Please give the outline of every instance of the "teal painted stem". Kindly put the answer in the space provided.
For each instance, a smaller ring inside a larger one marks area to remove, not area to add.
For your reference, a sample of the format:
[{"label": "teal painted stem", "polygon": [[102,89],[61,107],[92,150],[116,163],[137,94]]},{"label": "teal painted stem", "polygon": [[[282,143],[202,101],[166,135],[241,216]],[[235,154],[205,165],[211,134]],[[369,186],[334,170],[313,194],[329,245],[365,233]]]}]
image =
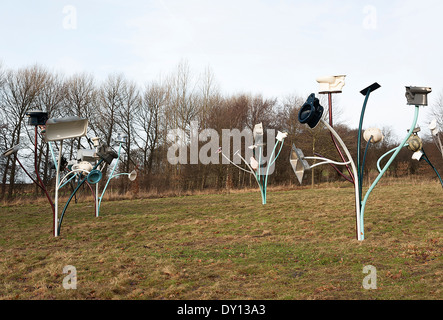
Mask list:
[{"label": "teal painted stem", "polygon": [[[85,182],[87,179],[87,175],[82,181],[78,183],[78,185],[71,195],[66,204],[61,215],[60,220],[58,226],[58,234],[60,234],[61,227],[64,215],[72,199],[77,192],[80,188]],[[103,161],[103,159],[101,159],[96,165],[93,169],[94,171]]]},{"label": "teal painted stem", "polygon": [[377,168],[380,174],[382,171],[380,164],[382,160],[390,154],[394,152],[399,148],[402,147],[400,148],[404,147],[402,146],[395,148],[391,150],[386,153],[381,157],[379,159],[377,162]]},{"label": "teal painted stem", "polygon": [[281,153],[284,143],[284,139],[281,143],[281,146],[279,151],[275,158],[271,164],[271,166],[275,163]]},{"label": "teal painted stem", "polygon": [[261,194],[262,200],[262,204],[265,205],[266,203],[265,191],[262,184],[261,173],[261,162],[262,148],[260,147],[258,147],[259,153],[259,157],[258,164],[259,164],[256,175],[257,182],[258,182]]},{"label": "teal painted stem", "polygon": [[[367,105],[371,91],[371,89],[368,89],[362,109],[360,120],[358,133],[357,150],[357,173],[359,177],[360,178],[361,176],[362,169],[360,165],[361,142],[361,140],[363,123]],[[359,203],[361,203],[362,195],[362,179],[360,179],[359,180],[359,185],[357,186],[359,191]]]},{"label": "teal painted stem", "polygon": [[423,158],[432,168],[435,172],[439,179],[441,184],[442,184],[442,188],[443,186],[443,181],[439,173],[435,167],[433,165],[427,156],[424,150],[422,148],[423,156],[424,154]]},{"label": "teal painted stem", "polygon": [[76,173],[74,174],[73,175],[73,176],[66,181],[65,182],[64,184],[59,187],[59,189],[61,189],[73,179],[79,174]]},{"label": "teal painted stem", "polygon": [[56,168],[57,168],[57,162],[56,157],[54,153],[53,146],[52,148],[52,143],[50,142],[48,142],[49,147],[53,161]]},{"label": "teal painted stem", "polygon": [[99,216],[100,208],[103,197],[110,182],[113,177],[113,175],[117,166],[118,162],[120,158],[121,151],[122,145],[122,143],[119,144],[118,156],[116,160],[116,162],[111,173],[109,178],[105,186],[99,199],[100,199],[99,202],[98,207],[97,216]]},{"label": "teal painted stem", "polygon": [[361,213],[361,228],[362,240],[364,240],[364,213],[368,198],[378,183],[389,167],[395,159],[408,140],[412,134],[414,129],[415,129],[417,123],[419,112],[419,106],[415,106],[415,113],[413,122],[410,130],[406,137],[400,145],[400,146],[395,149],[395,153],[392,155],[390,159],[369,189],[365,196],[364,201],[363,199],[360,215]]},{"label": "teal painted stem", "polygon": [[361,199],[362,183],[364,176],[364,171],[367,154],[367,152],[371,143],[373,137],[371,135],[371,137],[369,140],[365,149],[364,155],[362,163],[361,170],[359,178],[360,190],[360,201]]},{"label": "teal painted stem", "polygon": [[[265,190],[264,195],[265,203],[266,205],[266,200],[267,200],[266,196],[266,192],[268,180],[269,172],[270,168],[273,164],[272,162],[272,158],[274,157],[278,143],[276,143],[274,147],[273,151],[269,159],[269,162],[267,168],[265,180],[264,189]],[[276,161],[276,158],[275,159]]]}]

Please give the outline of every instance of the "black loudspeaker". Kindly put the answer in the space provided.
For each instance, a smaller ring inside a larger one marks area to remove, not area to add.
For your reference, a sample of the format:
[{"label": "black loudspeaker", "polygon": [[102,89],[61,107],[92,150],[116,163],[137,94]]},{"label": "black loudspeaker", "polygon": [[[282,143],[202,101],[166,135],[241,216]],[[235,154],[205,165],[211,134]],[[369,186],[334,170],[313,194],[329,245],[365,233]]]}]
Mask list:
[{"label": "black loudspeaker", "polygon": [[48,114],[47,112],[43,112],[39,110],[34,110],[36,111],[30,111],[25,114],[28,116],[28,125],[33,126],[45,125],[47,120],[48,120]]},{"label": "black loudspeaker", "polygon": [[308,124],[310,128],[314,129],[318,124],[323,115],[324,109],[320,104],[318,98],[316,98],[314,93],[309,96],[309,97],[305,103],[300,110],[298,117],[300,123],[304,124]]}]

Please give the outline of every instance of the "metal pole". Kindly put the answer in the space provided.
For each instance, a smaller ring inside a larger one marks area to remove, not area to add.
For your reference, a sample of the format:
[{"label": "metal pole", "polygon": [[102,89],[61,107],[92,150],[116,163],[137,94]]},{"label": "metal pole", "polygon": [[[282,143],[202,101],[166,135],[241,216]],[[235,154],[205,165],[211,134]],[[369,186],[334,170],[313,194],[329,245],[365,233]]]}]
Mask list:
[{"label": "metal pole", "polygon": [[122,143],[119,144],[118,156],[116,160],[116,162],[111,173],[105,186],[100,197],[99,198],[97,214],[97,218],[99,216],[99,212],[102,200],[110,181],[113,177],[114,172],[118,163],[120,157],[122,145]]},{"label": "metal pole", "polygon": [[58,219],[58,195],[60,176],[60,169],[62,153],[63,141],[62,139],[60,142],[59,154],[58,157],[56,175],[55,199],[55,207],[53,220],[54,232],[54,236],[57,237],[59,236]]},{"label": "metal pole", "polygon": [[51,206],[52,211],[54,212],[54,204],[52,200],[45,187],[44,183],[40,177],[39,172],[37,160],[37,141],[38,143],[37,136],[37,126],[35,126],[35,140],[34,159],[34,166],[37,178],[40,184],[41,189],[43,190]]},{"label": "metal pole", "polygon": [[356,226],[357,240],[361,241],[362,240],[361,236],[360,227],[360,210],[359,195],[358,184],[359,186],[358,179],[357,169],[356,167],[353,159],[349,151],[343,141],[334,129],[323,119],[321,119],[322,123],[328,128],[340,144],[345,152],[347,156],[349,161],[351,161],[351,166],[352,168],[355,181],[354,186],[355,191],[356,213]]},{"label": "metal pole", "polygon": [[415,106],[415,113],[413,122],[408,134],[400,145],[396,150],[396,152],[392,155],[390,159],[378,176],[366,194],[364,199],[361,205],[361,228],[360,232],[362,235],[362,240],[364,240],[364,213],[367,201],[371,193],[389,167],[400,152],[405,145],[412,134],[414,129],[415,129],[417,123],[419,112],[419,106]]},{"label": "metal pole", "polygon": [[[332,128],[333,126],[333,121],[332,102],[332,93],[328,93],[329,113],[329,123]],[[343,154],[332,132],[331,133],[331,137],[334,144],[343,162],[346,162]],[[346,178],[346,180],[347,180],[352,183],[355,184],[355,179],[353,175],[349,166],[350,165],[346,165],[346,167],[350,176],[350,180]]]}]

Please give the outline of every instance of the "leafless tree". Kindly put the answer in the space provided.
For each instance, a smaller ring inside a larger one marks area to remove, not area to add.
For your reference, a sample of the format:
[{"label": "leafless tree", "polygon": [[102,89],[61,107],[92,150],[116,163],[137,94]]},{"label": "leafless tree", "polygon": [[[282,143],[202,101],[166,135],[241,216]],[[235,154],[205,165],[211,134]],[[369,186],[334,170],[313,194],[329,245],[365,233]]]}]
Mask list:
[{"label": "leafless tree", "polygon": [[[3,114],[4,120],[7,125],[7,135],[6,148],[12,147],[21,143],[24,137],[23,134],[26,124],[26,113],[36,107],[37,98],[43,89],[48,79],[48,75],[47,71],[38,65],[23,68],[16,71],[10,70],[5,74],[4,84],[0,93],[0,101]],[[9,175],[9,180],[8,199],[12,196],[14,190],[17,168],[16,159],[17,155],[15,154],[7,159],[3,173],[2,184],[1,197],[5,196],[6,183]]]},{"label": "leafless tree", "polygon": [[116,117],[117,117],[117,127],[123,134],[127,136],[126,142],[123,146],[124,151],[125,150],[127,157],[124,168],[125,172],[129,172],[130,164],[132,162],[131,155],[131,145],[133,144],[135,136],[135,120],[134,118],[140,108],[141,104],[141,99],[139,90],[136,84],[132,82],[125,81],[122,91],[122,96],[121,107],[118,109]]},{"label": "leafless tree", "polygon": [[158,82],[154,82],[145,86],[141,101],[141,105],[134,118],[135,125],[137,126],[136,134],[138,138],[135,140],[138,147],[142,152],[143,169],[145,173],[149,175],[152,173],[154,158],[161,142],[161,136],[166,134],[163,127],[165,111],[168,99],[168,87]]},{"label": "leafless tree", "polygon": [[443,128],[443,90],[442,90],[435,101],[432,106],[431,113],[431,117],[430,121],[432,121],[432,118],[435,118],[437,121],[438,126],[441,128]]},{"label": "leafless tree", "polygon": [[111,145],[112,139],[112,134],[116,131],[117,125],[116,120],[122,106],[124,100],[125,80],[123,74],[111,74],[101,86],[98,92],[97,98],[95,101],[95,116],[96,114],[94,125],[97,131],[98,136],[102,138],[108,145]]}]

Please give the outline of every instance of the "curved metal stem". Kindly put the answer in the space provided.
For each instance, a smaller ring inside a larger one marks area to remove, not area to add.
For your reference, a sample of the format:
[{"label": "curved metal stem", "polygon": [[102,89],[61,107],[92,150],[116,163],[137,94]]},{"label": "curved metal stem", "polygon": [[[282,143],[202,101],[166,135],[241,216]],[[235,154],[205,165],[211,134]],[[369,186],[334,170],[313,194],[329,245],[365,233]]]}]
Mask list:
[{"label": "curved metal stem", "polygon": [[[86,182],[87,178],[86,176],[77,186],[73,193],[72,193],[70,197],[66,203],[59,221],[57,231],[59,236],[61,228],[64,216],[69,205],[72,199],[77,192],[84,183]],[[95,166],[93,169],[94,170],[105,160],[101,159]],[[57,192],[57,189],[56,190]]]},{"label": "curved metal stem", "polygon": [[44,192],[51,206],[53,212],[54,214],[55,210],[54,204],[44,184],[44,183],[40,177],[39,172],[37,158],[37,147],[38,137],[37,139],[38,131],[37,126],[35,126],[35,140],[34,159],[34,166],[37,178],[40,184],[41,188]]},{"label": "curved metal stem", "polygon": [[[357,149],[357,166],[359,178],[361,177],[361,172],[362,170],[360,165],[361,149],[362,128],[367,105],[371,91],[370,87],[368,90],[366,94],[362,109],[361,114],[358,132]],[[359,197],[361,203],[362,190],[361,181],[360,179],[359,179],[360,183],[359,188]]]},{"label": "curved metal stem", "polygon": [[351,161],[351,166],[353,171],[354,179],[355,183],[354,184],[355,193],[356,217],[356,227],[357,239],[361,241],[360,222],[360,210],[359,195],[358,184],[359,186],[358,179],[358,175],[356,166],[350,153],[343,141],[335,130],[323,119],[321,119],[322,123],[328,128],[338,141],[341,145],[345,152],[347,156],[349,161]]},{"label": "curved metal stem", "polygon": [[254,173],[254,171],[246,161],[240,154],[238,150],[234,155],[238,155],[241,159],[251,171],[250,173],[253,175],[256,180],[260,190],[262,198],[262,202],[264,202],[264,199],[262,186],[258,177],[257,178],[257,174]]},{"label": "curved metal stem", "polygon": [[379,159],[377,162],[377,168],[380,174],[382,171],[382,170],[380,166],[381,161],[390,154],[396,151],[400,147],[397,147],[391,150],[386,153],[381,157]]},{"label": "curved metal stem", "polygon": [[[275,145],[268,162],[268,164],[265,179],[263,189],[264,187],[264,203],[262,204],[266,204],[267,196],[266,198],[267,186],[268,180],[270,167],[274,164],[272,163],[271,162],[272,158],[274,157],[275,153],[278,143],[278,141]],[[275,160],[277,159],[276,157]],[[282,144],[283,146],[283,143]]]},{"label": "curved metal stem", "polygon": [[373,136],[371,136],[366,146],[365,150],[362,164],[360,169],[359,176],[359,198],[361,202],[362,195],[362,191],[364,175],[364,171],[367,154],[369,147],[373,138]]},{"label": "curved metal stem", "polygon": [[104,188],[100,197],[99,198],[97,215],[98,217],[102,200],[108,186],[110,182],[113,177],[113,175],[119,161],[122,147],[122,143],[120,143],[119,146],[118,152],[118,156],[115,163],[107,182]]},{"label": "curved metal stem", "polygon": [[401,144],[395,150],[394,156],[393,154],[390,159],[369,189],[365,196],[365,197],[362,203],[361,212],[361,227],[360,232],[362,235],[362,240],[364,240],[364,213],[367,201],[371,193],[378,183],[384,174],[402,149],[405,145],[412,134],[414,129],[415,129],[417,123],[419,112],[419,106],[415,106],[415,112],[414,119],[408,134],[407,135]]},{"label": "curved metal stem", "polygon": [[[353,183],[353,180],[349,177],[348,177],[342,172],[333,164],[329,164],[336,172],[349,182],[352,183]],[[323,157],[322,155],[318,153],[314,153],[314,155],[321,157]]]},{"label": "curved metal stem", "polygon": [[442,188],[443,186],[443,181],[438,171],[431,162],[427,156],[424,150],[425,149],[422,149],[423,155],[423,159],[429,164],[436,174],[439,179],[441,184],[442,184]]},{"label": "curved metal stem", "polygon": [[22,169],[23,169],[26,174],[33,182],[35,184],[43,191],[44,191],[44,188],[34,179],[33,178],[29,173],[24,167],[18,158],[18,156],[16,156],[16,160],[19,164]]},{"label": "curved metal stem", "polygon": [[[331,128],[333,128],[333,121],[332,102],[332,93],[328,93],[329,111],[329,123]],[[346,162],[345,158],[337,142],[333,133],[331,131],[331,137],[334,144],[343,162]],[[342,174],[340,175],[344,176],[346,180],[354,184],[355,184],[355,179],[353,174],[349,165],[346,165],[346,167],[350,176],[349,180],[346,176]]]}]

